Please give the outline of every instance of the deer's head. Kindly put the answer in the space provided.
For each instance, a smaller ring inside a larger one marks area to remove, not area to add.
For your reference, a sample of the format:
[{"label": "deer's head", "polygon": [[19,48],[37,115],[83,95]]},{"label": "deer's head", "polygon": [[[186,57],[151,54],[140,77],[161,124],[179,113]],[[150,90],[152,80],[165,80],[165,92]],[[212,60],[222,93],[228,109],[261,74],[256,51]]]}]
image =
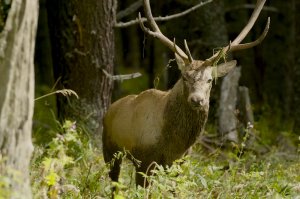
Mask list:
[{"label": "deer's head", "polygon": [[247,24],[236,38],[228,45],[220,49],[220,50],[204,61],[200,60],[194,60],[189,50],[186,40],[184,40],[185,52],[175,44],[175,38],[173,42],[166,37],[161,32],[152,15],[149,0],[144,0],[144,11],[148,22],[152,30],[145,27],[142,21],[140,13],[139,14],[139,19],[140,25],[144,32],[160,40],[165,45],[175,53],[175,58],[182,75],[182,80],[185,87],[188,92],[188,96],[187,100],[194,109],[208,109],[209,99],[211,87],[212,87],[213,79],[226,75],[229,71],[235,67],[237,62],[234,60],[220,64],[218,64],[222,57],[226,56],[227,53],[234,51],[251,48],[259,44],[265,37],[268,31],[270,22],[270,18],[269,17],[264,31],[258,39],[250,43],[240,44],[241,42],[247,35],[252,28],[260,13],[266,0],[257,0],[256,6]]},{"label": "deer's head", "polygon": [[214,79],[223,76],[236,66],[236,61],[234,60],[214,66],[205,66],[203,61],[199,60],[193,60],[190,62],[186,62],[179,56],[175,52],[175,58],[178,66],[181,72],[181,78],[186,91],[188,92],[188,96],[187,100],[193,109],[201,109],[208,110],[209,104],[210,93]]}]

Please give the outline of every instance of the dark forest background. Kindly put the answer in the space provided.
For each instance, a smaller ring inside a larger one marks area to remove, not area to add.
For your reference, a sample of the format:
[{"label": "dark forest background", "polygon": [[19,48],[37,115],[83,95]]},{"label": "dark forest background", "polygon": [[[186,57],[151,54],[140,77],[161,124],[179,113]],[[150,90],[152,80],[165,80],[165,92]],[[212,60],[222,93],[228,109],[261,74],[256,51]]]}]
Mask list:
[{"label": "dark forest background", "polygon": [[[232,58],[237,60],[242,69],[242,75],[238,84],[249,88],[255,122],[267,129],[273,131],[272,135],[285,131],[293,132],[300,135],[299,124],[300,77],[299,48],[299,18],[296,7],[300,4],[296,1],[287,1],[273,0],[267,2],[258,20],[244,42],[255,40],[262,32],[268,16],[272,18],[269,32],[265,40],[257,47],[231,54],[228,58]],[[115,39],[115,49],[114,74],[123,74],[141,72],[143,76],[135,79],[119,82],[115,82],[113,92],[113,101],[128,94],[138,93],[148,88],[154,87],[165,90],[171,88],[178,78],[179,72],[174,61],[174,55],[158,41],[144,34],[138,24],[123,28],[114,27]],[[183,40],[187,40],[193,56],[197,59],[204,59],[211,56],[214,50],[226,45],[239,33],[251,15],[254,5],[254,1],[240,0],[216,0],[183,17],[164,22],[158,22],[163,33],[170,38],[176,38],[177,43],[182,46]],[[58,21],[50,21],[47,17],[51,16],[51,9],[45,0],[41,0],[36,52],[36,96],[47,93],[54,85],[57,79],[53,71],[56,67],[52,59],[54,53],[49,34],[49,27]],[[181,12],[200,2],[195,0],[152,1],[153,16],[164,16]],[[221,78],[212,90],[211,105],[209,123],[215,125],[218,114],[218,101],[220,93]],[[131,0],[118,1],[117,16],[117,21],[125,22],[135,19],[138,13],[143,11],[141,6],[129,15],[121,16],[120,12],[136,2]],[[36,119],[36,123],[43,122],[42,112]],[[41,106],[36,105],[36,109],[45,105],[43,101]]]},{"label": "dark forest background", "polygon": [[[237,104],[225,114],[222,108],[233,104],[220,103],[225,89],[221,89],[226,77],[217,79],[212,88],[208,121],[205,130],[193,148],[193,153],[166,169],[156,165],[157,175],[147,175],[153,186],[146,189],[134,186],[133,166],[124,160],[120,181],[116,183],[109,180],[108,169],[102,154],[102,119],[111,103],[124,96],[131,94],[137,94],[149,88],[169,90],[179,78],[180,73],[174,60],[174,54],[157,40],[145,34],[137,23],[124,27],[124,23],[136,19],[139,11],[144,16],[141,0],[12,0],[0,0],[0,118],[0,198],[31,198],[31,191],[36,198],[108,198],[112,196],[118,198],[198,198],[204,196],[218,198],[248,197],[253,198],[269,197],[280,198],[298,196],[300,191],[299,177],[300,93],[300,0],[277,0],[267,1],[257,21],[243,43],[253,41],[263,32],[268,16],[271,20],[270,29],[264,41],[256,47],[226,55],[227,60],[236,59],[241,71],[239,85],[248,88],[251,106]],[[207,4],[182,17],[166,21],[157,22],[164,35],[171,39],[176,38],[176,44],[182,47],[185,38],[194,59],[205,60],[233,40],[247,23],[255,6],[255,0],[207,0]],[[151,0],[151,4],[153,16],[165,16],[179,13],[200,3],[200,0]],[[234,128],[224,133],[238,133],[239,140],[223,140],[222,121],[232,122]],[[122,81],[119,75],[138,73],[142,73],[141,77]],[[125,159],[126,151],[117,154],[116,159]],[[239,98],[238,103],[246,100]],[[232,90],[239,91],[235,86]],[[37,18],[37,33],[35,38]],[[253,122],[253,126],[246,123]]]}]

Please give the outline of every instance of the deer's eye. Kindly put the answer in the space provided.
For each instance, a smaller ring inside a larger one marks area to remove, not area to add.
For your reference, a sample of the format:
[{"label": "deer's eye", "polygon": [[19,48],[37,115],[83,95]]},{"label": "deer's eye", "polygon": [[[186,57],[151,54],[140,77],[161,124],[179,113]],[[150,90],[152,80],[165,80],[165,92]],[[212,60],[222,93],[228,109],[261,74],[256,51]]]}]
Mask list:
[{"label": "deer's eye", "polygon": [[207,83],[211,83],[212,81],[212,79],[208,79],[207,82]]}]

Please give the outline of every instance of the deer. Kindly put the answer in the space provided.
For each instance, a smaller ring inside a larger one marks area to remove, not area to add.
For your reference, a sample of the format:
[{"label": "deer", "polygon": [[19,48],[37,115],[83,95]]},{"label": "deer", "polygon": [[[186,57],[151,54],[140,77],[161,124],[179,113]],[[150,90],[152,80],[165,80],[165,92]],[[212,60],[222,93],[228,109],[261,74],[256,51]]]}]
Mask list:
[{"label": "deer", "polygon": [[176,62],[181,73],[181,76],[174,86],[169,91],[163,91],[155,89],[146,90],[137,95],[129,95],[118,100],[111,105],[104,117],[103,126],[103,134],[102,138],[104,159],[106,163],[110,163],[110,168],[109,175],[112,181],[118,181],[122,159],[120,158],[115,158],[115,154],[120,151],[127,150],[132,157],[142,162],[138,164],[133,159],[129,157],[136,169],[136,185],[147,186],[147,181],[139,172],[146,173],[153,169],[153,162],[165,166],[171,166],[176,159],[180,159],[197,140],[204,128],[208,117],[210,93],[214,79],[225,75],[237,65],[237,60],[232,60],[219,64],[220,60],[225,53],[252,48],[262,42],[267,34],[270,22],[270,18],[268,18],[265,28],[261,35],[255,41],[241,44],[242,41],[253,27],[263,7],[266,0],[258,0],[249,21],[236,38],[226,46],[205,60],[194,60],[188,47],[186,40],[184,40],[185,52],[175,44],[175,39],[172,41],[161,32],[152,15],[149,0],[143,0],[144,11],[147,21],[151,28],[147,28],[142,21],[140,12],[138,18],[141,29],[147,34],[157,39],[174,53]]}]

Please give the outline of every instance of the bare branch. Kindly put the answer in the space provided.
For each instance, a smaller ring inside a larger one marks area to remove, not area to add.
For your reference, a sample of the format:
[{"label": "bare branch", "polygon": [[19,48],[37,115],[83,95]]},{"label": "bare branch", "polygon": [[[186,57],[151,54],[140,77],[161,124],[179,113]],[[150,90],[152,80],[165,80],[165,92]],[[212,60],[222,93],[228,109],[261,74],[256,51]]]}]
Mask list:
[{"label": "bare branch", "polygon": [[143,22],[140,20],[141,18],[140,12],[138,16],[140,25],[143,31],[148,34],[154,37],[154,38],[158,38],[162,43],[175,53],[176,53],[186,62],[188,62],[188,56],[174,43],[167,38],[167,37],[162,34],[158,26],[153,18],[151,11],[149,0],[144,0],[144,6],[145,12],[147,19],[150,24],[150,25],[154,31],[152,31],[144,26]]},{"label": "bare branch", "polygon": [[121,75],[113,75],[109,74],[106,70],[102,69],[103,73],[110,79],[114,81],[120,81],[132,79],[137,78],[143,75],[140,74],[142,73],[136,73]]},{"label": "bare branch", "polygon": [[135,2],[125,9],[117,13],[117,17],[116,15],[117,20],[119,20],[133,13],[140,8],[143,4],[143,0],[139,0]]},{"label": "bare branch", "polygon": [[[175,14],[163,17],[154,17],[154,20],[157,21],[166,21],[181,17],[188,14],[205,5],[212,2],[214,0],[208,0],[204,2],[201,2],[198,4],[180,13]],[[135,19],[128,22],[117,22],[115,25],[115,27],[119,28],[123,28],[128,27],[132,25],[134,25],[139,23],[139,19]],[[142,23],[148,20],[145,18],[141,18]]]},{"label": "bare branch", "polygon": [[[255,7],[255,5],[253,4],[241,4],[243,5],[238,5],[225,9],[225,12],[230,12],[234,10],[243,9],[254,9]],[[275,13],[279,12],[278,8],[270,6],[264,6],[262,10],[264,11],[277,12]]]}]

